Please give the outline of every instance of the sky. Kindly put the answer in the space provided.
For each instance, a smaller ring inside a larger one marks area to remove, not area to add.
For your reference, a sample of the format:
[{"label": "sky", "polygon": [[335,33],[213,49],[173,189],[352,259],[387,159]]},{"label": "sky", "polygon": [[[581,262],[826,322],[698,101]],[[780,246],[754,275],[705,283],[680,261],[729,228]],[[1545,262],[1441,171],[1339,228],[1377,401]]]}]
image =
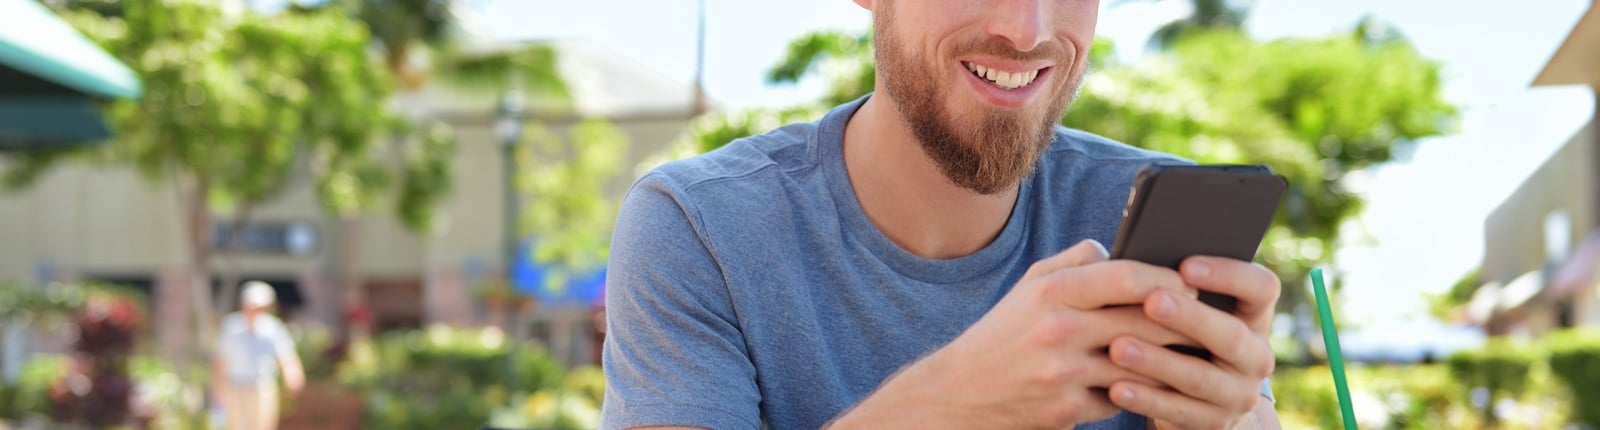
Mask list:
[{"label": "sky", "polygon": [[[1463,274],[1478,265],[1483,253],[1483,218],[1592,116],[1593,100],[1588,89],[1576,87],[1528,88],[1530,83],[1589,5],[1588,0],[1542,0],[1537,2],[1404,0],[1257,0],[1245,25],[1255,38],[1318,37],[1345,30],[1369,13],[1390,23],[1412,41],[1423,56],[1442,63],[1447,98],[1461,108],[1460,128],[1452,135],[1422,141],[1408,158],[1353,175],[1348,181],[1369,200],[1365,212],[1346,231],[1332,271],[1345,282],[1339,297],[1349,323],[1375,325],[1426,315],[1422,292],[1442,292]],[[707,92],[724,108],[782,107],[819,97],[824,86],[815,78],[795,85],[771,86],[763,81],[767,68],[779,61],[789,41],[807,32],[825,29],[856,31],[866,29],[871,17],[852,2],[841,0],[707,0]],[[694,74],[696,15],[694,0],[561,1],[531,0],[481,0],[475,5],[482,23],[493,34],[510,39],[583,38],[591,41],[662,75],[687,84]],[[1103,0],[1097,33],[1114,41],[1123,60],[1136,60],[1154,28],[1188,13],[1188,2],[1180,0]]]}]

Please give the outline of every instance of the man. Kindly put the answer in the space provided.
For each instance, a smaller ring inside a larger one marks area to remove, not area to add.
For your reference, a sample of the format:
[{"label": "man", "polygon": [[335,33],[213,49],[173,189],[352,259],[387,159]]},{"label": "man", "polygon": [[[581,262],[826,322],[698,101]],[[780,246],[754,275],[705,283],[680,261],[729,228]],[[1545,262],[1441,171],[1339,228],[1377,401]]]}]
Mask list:
[{"label": "man", "polygon": [[[875,94],[836,108],[816,123],[792,125],[728,145],[703,156],[663,166],[639,179],[622,206],[613,243],[607,301],[609,325],[603,360],[608,383],[601,428],[665,427],[736,428],[1147,428],[1276,428],[1266,380],[1274,365],[1265,337],[1280,283],[1271,272],[1246,262],[1206,257],[1190,258],[1180,272],[1129,261],[1109,261],[1103,244],[1112,240],[1134,173],[1145,164],[1182,161],[1055,125],[1086,71],[1098,6],[1096,0],[854,0],[873,13],[877,67]],[[1199,288],[1238,297],[1239,309],[1230,315],[1196,301]],[[1172,343],[1208,348],[1217,358],[1208,362],[1161,348]]]},{"label": "man", "polygon": [[281,370],[286,388],[292,393],[298,393],[304,383],[303,369],[284,324],[266,311],[275,303],[275,293],[270,285],[259,281],[252,281],[245,284],[241,293],[241,310],[226,316],[222,322],[212,369],[213,390],[222,406],[228,430],[270,430],[276,428],[279,414],[277,376]]}]

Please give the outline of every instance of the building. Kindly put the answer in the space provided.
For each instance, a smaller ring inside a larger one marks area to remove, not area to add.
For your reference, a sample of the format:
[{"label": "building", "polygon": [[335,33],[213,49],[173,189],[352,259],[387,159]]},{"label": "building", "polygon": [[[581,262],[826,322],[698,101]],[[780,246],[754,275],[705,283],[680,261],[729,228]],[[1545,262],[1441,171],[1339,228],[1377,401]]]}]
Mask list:
[{"label": "building", "polygon": [[[499,277],[504,265],[501,148],[495,137],[496,101],[491,97],[468,97],[434,86],[397,96],[397,108],[416,118],[436,118],[453,125],[457,141],[452,194],[438,209],[447,226],[437,237],[420,237],[407,231],[384,210],[348,223],[327,216],[318,205],[309,177],[297,177],[282,194],[255,210],[240,241],[247,250],[236,260],[242,279],[264,279],[278,288],[285,311],[296,320],[338,323],[343,307],[343,268],[358,267],[357,279],[380,327],[415,326],[432,322],[479,324],[487,320],[472,298],[471,287],[478,280]],[[76,162],[51,171],[30,188],[0,197],[0,281],[101,280],[125,284],[150,292],[158,337],[164,348],[183,350],[190,335],[188,251],[178,189],[172,183],[147,181],[132,170]],[[630,145],[617,178],[605,178],[612,197],[619,200],[634,177],[633,165],[658,152],[686,131],[693,116],[694,88],[688,84],[674,81],[580,39],[548,42],[557,49],[560,73],[567,78],[573,104],[559,108],[534,103],[527,120],[544,124],[559,134],[587,117],[610,120],[629,137]],[[213,268],[225,263],[220,256],[213,256]],[[340,259],[351,254],[357,265]],[[214,221],[225,222],[228,217],[216,215]]]},{"label": "building", "polygon": [[[1485,253],[1480,270],[1484,284],[1467,306],[1469,319],[1484,325],[1492,335],[1517,334],[1534,335],[1560,328],[1585,325],[1600,325],[1600,292],[1596,282],[1596,266],[1600,264],[1600,133],[1595,129],[1600,118],[1600,102],[1594,118],[1576,133],[1491,213],[1485,224]],[[1533,86],[1586,85],[1600,98],[1600,8],[1591,6],[1533,82]]]}]

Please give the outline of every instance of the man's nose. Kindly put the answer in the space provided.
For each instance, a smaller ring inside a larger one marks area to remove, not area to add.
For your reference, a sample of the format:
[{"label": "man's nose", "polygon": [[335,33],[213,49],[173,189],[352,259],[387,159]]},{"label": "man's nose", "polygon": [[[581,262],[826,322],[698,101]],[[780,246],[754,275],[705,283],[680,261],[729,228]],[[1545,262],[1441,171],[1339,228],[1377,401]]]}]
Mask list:
[{"label": "man's nose", "polygon": [[985,28],[991,34],[1005,39],[1018,51],[1025,52],[1030,51],[1051,37],[1053,30],[1050,20],[1050,0],[1002,0],[995,5]]}]

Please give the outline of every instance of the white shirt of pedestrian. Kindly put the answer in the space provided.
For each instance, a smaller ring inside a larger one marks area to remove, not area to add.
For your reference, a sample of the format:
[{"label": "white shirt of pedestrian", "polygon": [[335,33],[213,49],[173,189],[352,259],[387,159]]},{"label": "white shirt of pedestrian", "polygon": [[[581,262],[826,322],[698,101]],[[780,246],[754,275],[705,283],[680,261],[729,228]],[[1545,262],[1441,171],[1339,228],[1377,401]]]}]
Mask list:
[{"label": "white shirt of pedestrian", "polygon": [[278,371],[278,357],[294,353],[293,345],[286,328],[280,320],[270,314],[262,313],[255,317],[252,324],[247,324],[244,316],[238,312],[227,316],[222,323],[217,346],[228,381],[235,384],[252,384],[274,380]]}]

